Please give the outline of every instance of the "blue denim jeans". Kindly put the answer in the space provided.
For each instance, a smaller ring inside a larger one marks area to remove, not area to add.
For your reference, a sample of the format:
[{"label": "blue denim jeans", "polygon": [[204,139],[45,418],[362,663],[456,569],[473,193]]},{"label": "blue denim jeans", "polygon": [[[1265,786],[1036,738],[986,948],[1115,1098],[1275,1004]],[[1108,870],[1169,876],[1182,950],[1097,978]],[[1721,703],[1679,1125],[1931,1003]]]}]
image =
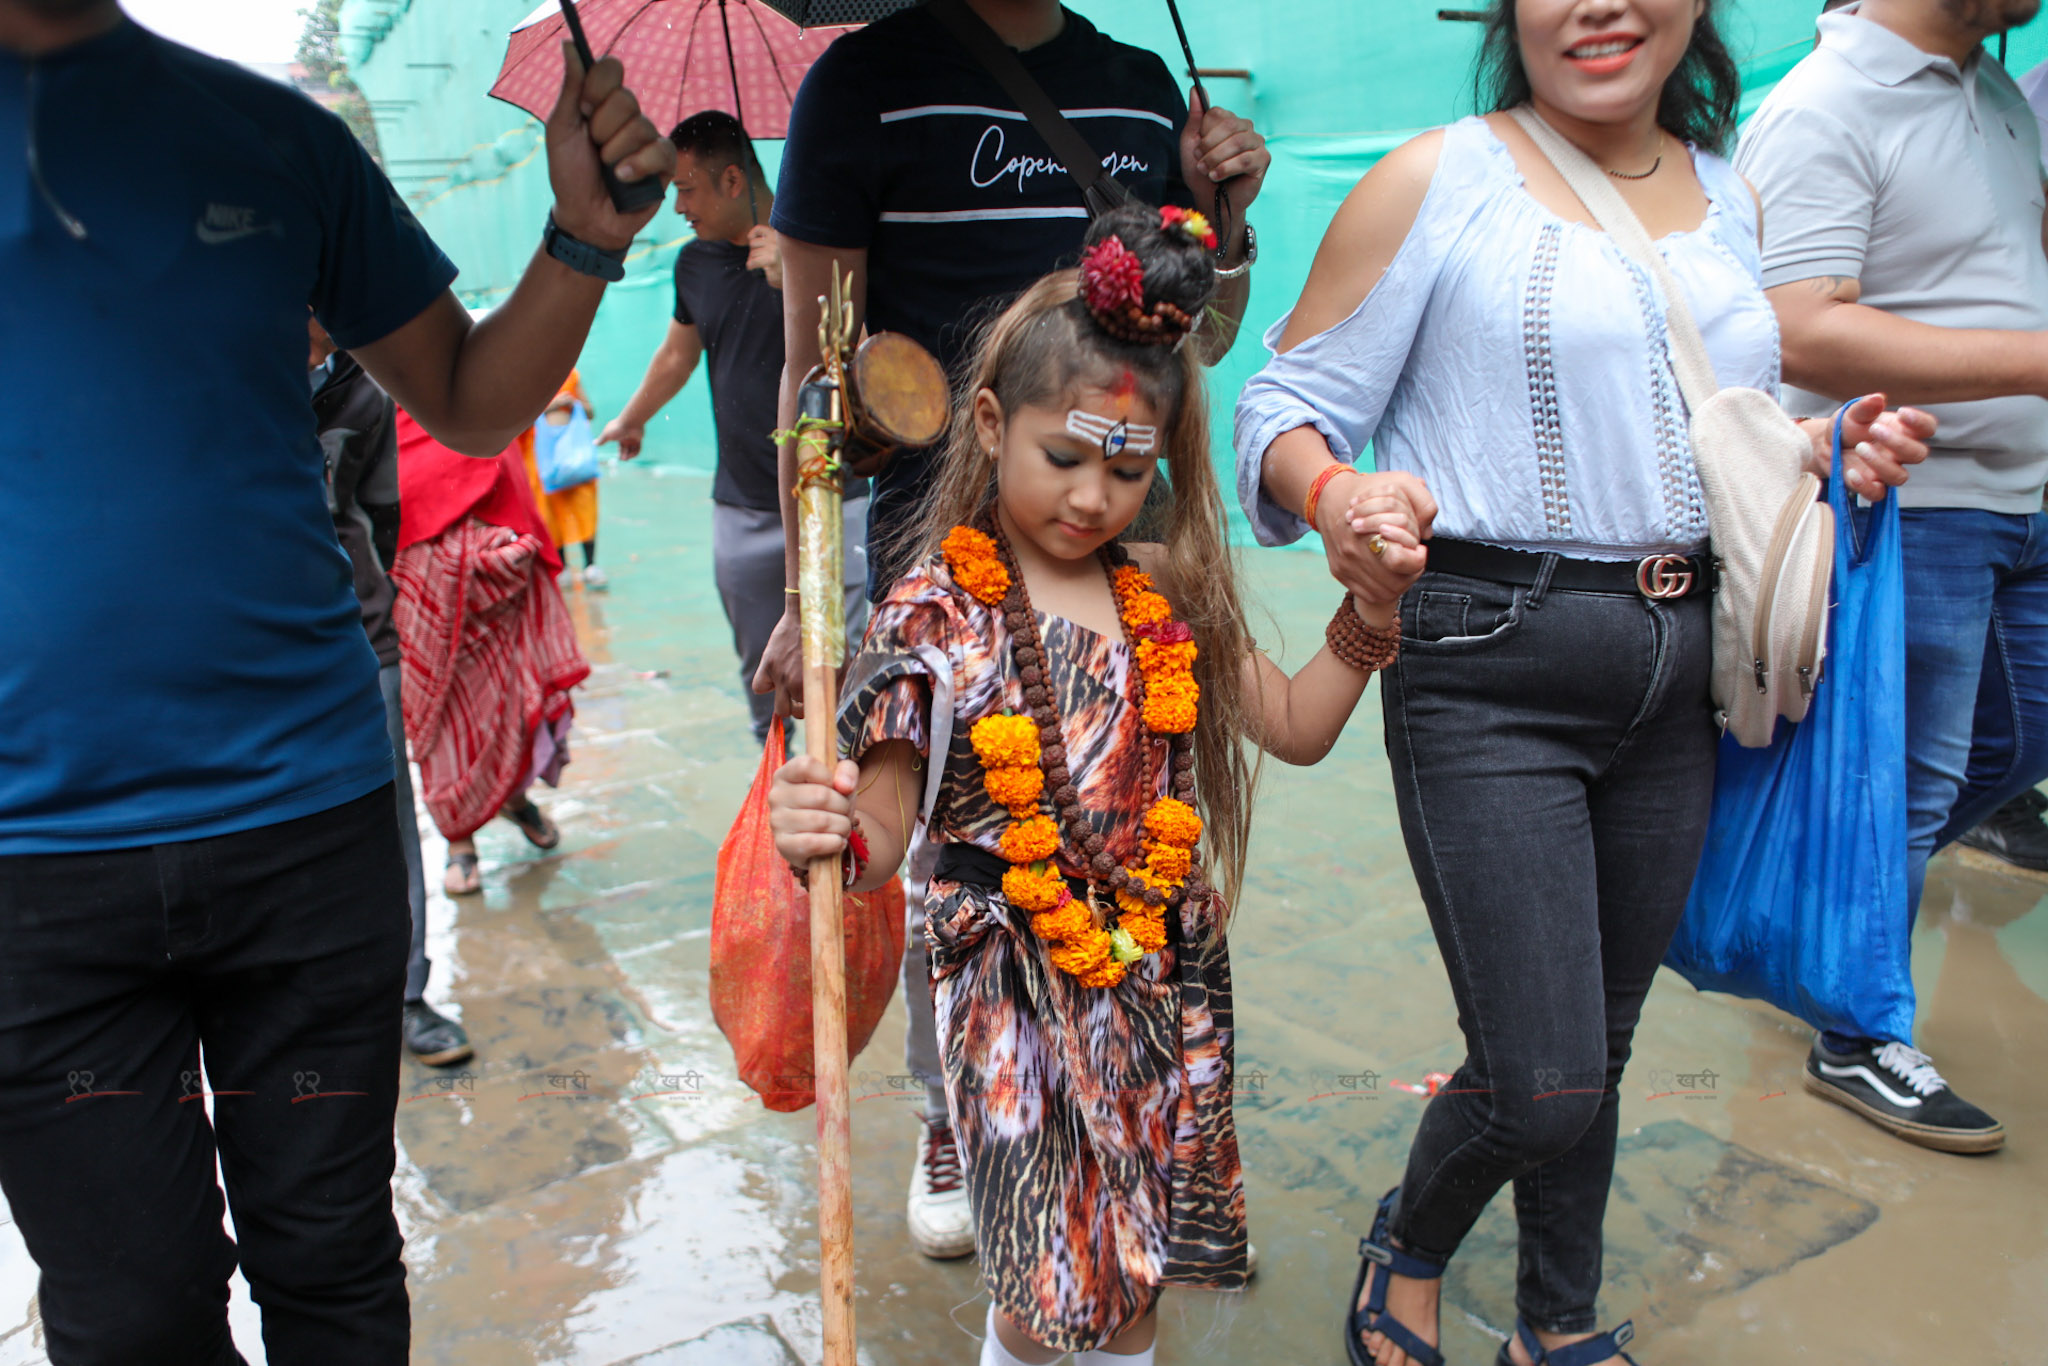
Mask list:
[{"label": "blue denim jeans", "polygon": [[[1918,909],[1930,857],[2018,794],[2048,778],[2048,514],[2004,514],[1968,509],[1903,509],[1901,518],[1905,579],[1907,664],[1906,729],[1908,856],[1908,904],[1899,910],[1909,921]],[[1826,1041],[1838,1050],[1853,1042],[1830,1033]]]},{"label": "blue denim jeans", "polygon": [[1501,1187],[1512,1182],[1520,1238],[1516,1308],[1535,1329],[1590,1332],[1602,1273],[1602,1226],[1616,1158],[1619,1085],[1642,1005],[1684,908],[1707,826],[1717,745],[1709,687],[1711,632],[1707,595],[1660,603],[1629,594],[1541,590],[1429,572],[1404,599],[1402,657],[1383,677],[1388,750],[1405,841],[1453,991],[1467,1057],[1423,1111],[1392,1222],[1392,1234],[1415,1254],[1448,1259]]}]

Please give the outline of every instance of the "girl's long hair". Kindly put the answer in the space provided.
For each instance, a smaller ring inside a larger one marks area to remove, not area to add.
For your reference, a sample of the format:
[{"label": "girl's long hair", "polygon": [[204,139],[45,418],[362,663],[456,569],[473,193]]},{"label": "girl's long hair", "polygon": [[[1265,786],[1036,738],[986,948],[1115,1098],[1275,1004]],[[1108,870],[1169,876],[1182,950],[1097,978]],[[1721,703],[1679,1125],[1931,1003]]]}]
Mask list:
[{"label": "girl's long hair", "polygon": [[[1659,125],[1679,138],[1718,154],[1725,153],[1735,130],[1742,88],[1739,69],[1720,35],[1715,20],[1715,0],[1706,0],[1685,54],[1662,88],[1657,115]],[[1487,12],[1476,81],[1478,106],[1484,111],[1502,112],[1528,102],[1533,92],[1522,58],[1516,16],[1517,0],[1494,0]]]},{"label": "girl's long hair", "polygon": [[[1022,407],[1065,404],[1082,383],[1108,389],[1127,371],[1161,417],[1164,468],[1139,519],[1119,537],[1131,541],[1157,538],[1165,553],[1149,557],[1150,567],[1178,617],[1191,627],[1198,649],[1194,672],[1200,688],[1199,719],[1194,735],[1198,805],[1205,824],[1202,840],[1207,876],[1233,906],[1242,880],[1255,775],[1247,753],[1251,704],[1242,684],[1251,647],[1238,594],[1235,559],[1226,540],[1224,507],[1211,456],[1209,412],[1201,371],[1191,348],[1126,343],[1103,331],[1081,298],[1080,272],[1066,269],[1041,279],[979,332],[971,369],[958,394],[949,435],[922,519],[905,530],[906,563],[919,563],[934,555],[952,527],[974,522],[994,507],[997,468],[979,443],[973,415],[973,397],[985,388],[997,398],[1007,419]],[[1091,231],[1091,243],[1114,233],[1145,262],[1145,299],[1164,299],[1200,318],[1215,290],[1214,267],[1201,249],[1159,229],[1156,209],[1128,209],[1107,216]]]}]

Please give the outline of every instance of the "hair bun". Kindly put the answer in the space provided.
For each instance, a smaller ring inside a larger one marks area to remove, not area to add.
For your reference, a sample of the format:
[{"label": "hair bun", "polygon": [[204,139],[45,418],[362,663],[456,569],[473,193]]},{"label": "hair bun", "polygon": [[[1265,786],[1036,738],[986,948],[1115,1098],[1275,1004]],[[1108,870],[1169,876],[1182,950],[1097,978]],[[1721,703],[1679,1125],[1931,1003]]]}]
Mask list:
[{"label": "hair bun", "polygon": [[1195,329],[1217,286],[1213,258],[1215,235],[1202,215],[1175,206],[1159,209],[1132,203],[1094,220],[1080,264],[1081,298],[1091,318],[1107,335],[1130,344],[1173,346]]}]

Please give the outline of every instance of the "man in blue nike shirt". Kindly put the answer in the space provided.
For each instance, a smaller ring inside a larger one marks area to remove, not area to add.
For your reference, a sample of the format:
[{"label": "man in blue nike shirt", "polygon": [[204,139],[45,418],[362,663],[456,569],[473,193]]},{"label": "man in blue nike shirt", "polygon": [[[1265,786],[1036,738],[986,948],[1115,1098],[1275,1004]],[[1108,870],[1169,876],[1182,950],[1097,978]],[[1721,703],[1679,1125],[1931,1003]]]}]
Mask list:
[{"label": "man in blue nike shirt", "polygon": [[[667,179],[674,152],[640,113],[615,61],[570,71],[545,133],[554,210],[525,279],[488,321],[474,325],[448,289],[456,273],[342,124],[292,90],[157,38],[126,20],[114,0],[0,0],[0,365],[12,392],[36,395],[0,431],[0,845],[0,1187],[41,1273],[38,1302],[55,1366],[225,1366],[238,1362],[225,1311],[237,1257],[262,1311],[271,1362],[398,1366],[408,1358],[409,1313],[390,1189],[409,914],[377,668],[328,512],[305,372],[306,310],[443,443],[491,457],[535,419],[575,360],[608,280],[654,206],[622,216],[602,188],[600,158],[626,180]],[[241,1247],[223,1232],[218,1156]],[[138,126],[152,130],[147,156],[120,156]]]}]

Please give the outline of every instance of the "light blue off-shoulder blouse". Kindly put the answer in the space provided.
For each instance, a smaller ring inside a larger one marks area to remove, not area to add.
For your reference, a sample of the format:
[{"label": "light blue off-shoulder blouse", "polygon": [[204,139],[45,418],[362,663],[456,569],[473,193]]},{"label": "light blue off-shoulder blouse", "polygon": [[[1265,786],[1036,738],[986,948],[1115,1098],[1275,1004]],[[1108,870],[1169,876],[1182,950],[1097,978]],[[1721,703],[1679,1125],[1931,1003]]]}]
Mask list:
[{"label": "light blue off-shoulder blouse", "polygon": [[[1686,410],[1669,362],[1662,293],[1648,270],[1627,258],[1604,232],[1559,218],[1530,196],[1508,149],[1481,118],[1467,118],[1445,128],[1440,161],[1414,226],[1383,278],[1349,318],[1270,361],[1244,388],[1235,416],[1239,496],[1261,544],[1294,542],[1309,529],[1294,511],[1276,505],[1261,488],[1266,451],[1279,435],[1303,425],[1315,425],[1340,460],[1355,461],[1370,441],[1379,468],[1417,474],[1439,502],[1436,535],[1605,560],[1699,549],[1707,539],[1707,517],[1689,443]],[[1756,207],[1747,187],[1724,159],[1695,150],[1694,165],[1711,207],[1701,227],[1658,242],[1701,328],[1721,384],[1779,392],[1779,339],[1775,316],[1761,289]],[[1288,322],[1283,318],[1264,339],[1274,352]]]}]

